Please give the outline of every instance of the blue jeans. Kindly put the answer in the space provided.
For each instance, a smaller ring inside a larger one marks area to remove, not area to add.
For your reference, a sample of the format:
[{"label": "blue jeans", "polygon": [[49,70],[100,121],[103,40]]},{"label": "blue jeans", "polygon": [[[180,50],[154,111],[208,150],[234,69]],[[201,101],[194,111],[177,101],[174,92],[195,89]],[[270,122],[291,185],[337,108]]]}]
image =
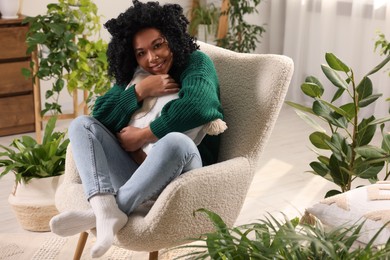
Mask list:
[{"label": "blue jeans", "polygon": [[202,162],[198,149],[192,140],[184,134],[175,132],[168,134],[156,142],[145,160],[141,165],[136,164],[128,153],[121,147],[115,135],[113,134],[97,120],[88,116],[80,116],[71,122],[69,129],[69,137],[72,147],[73,156],[80,176],[87,199],[97,194],[112,194],[116,196],[116,200],[120,209],[128,215],[132,212],[142,203],[154,196],[159,194],[171,181],[181,174],[196,168],[202,167]]}]

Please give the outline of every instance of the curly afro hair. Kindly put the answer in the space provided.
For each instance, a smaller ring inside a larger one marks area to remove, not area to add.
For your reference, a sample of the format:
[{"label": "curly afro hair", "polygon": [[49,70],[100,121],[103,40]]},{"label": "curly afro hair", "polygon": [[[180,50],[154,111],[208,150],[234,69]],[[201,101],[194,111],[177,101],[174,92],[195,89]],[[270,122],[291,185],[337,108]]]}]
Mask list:
[{"label": "curly afro hair", "polygon": [[104,24],[105,27],[112,36],[108,46],[107,55],[109,66],[108,73],[115,78],[117,84],[124,86],[130,82],[138,65],[136,59],[133,48],[133,39],[136,33],[145,28],[154,28],[160,31],[163,36],[167,39],[169,47],[173,54],[173,64],[169,73],[178,83],[181,74],[189,59],[190,54],[199,48],[194,38],[190,36],[187,30],[188,21],[183,12],[183,8],[177,4],[170,4],[160,5],[159,2],[152,2],[142,3],[137,0],[133,0],[133,6],[129,8],[115,19],[111,19]]}]

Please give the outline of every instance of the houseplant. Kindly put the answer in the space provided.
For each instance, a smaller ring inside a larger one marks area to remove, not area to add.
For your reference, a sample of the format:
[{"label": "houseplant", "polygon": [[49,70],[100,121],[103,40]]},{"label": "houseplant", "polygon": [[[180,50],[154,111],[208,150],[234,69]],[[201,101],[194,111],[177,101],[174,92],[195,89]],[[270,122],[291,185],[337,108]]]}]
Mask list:
[{"label": "houseplant", "polygon": [[222,12],[221,15],[228,15],[228,31],[226,36],[217,40],[218,45],[224,48],[239,52],[250,52],[256,50],[256,44],[260,42],[260,38],[265,31],[265,27],[255,24],[250,24],[243,18],[248,15],[258,13],[257,9],[262,0],[255,0],[251,1],[245,0],[229,0],[229,4],[227,12]]},{"label": "houseplant", "polygon": [[19,0],[0,0],[0,4],[1,18],[4,19],[13,19],[18,18],[19,4]]},{"label": "houseplant", "polygon": [[[317,130],[308,137],[316,149],[325,150],[326,154],[318,153],[317,161],[310,163],[313,173],[333,182],[340,187],[340,190],[330,190],[324,197],[328,197],[351,189],[353,181],[357,178],[367,179],[373,182],[378,181],[378,175],[390,158],[390,135],[384,131],[384,123],[390,120],[390,117],[377,119],[372,115],[363,119],[360,112],[362,108],[372,105],[383,94],[374,94],[372,83],[369,76],[377,72],[390,61],[390,55],[363,77],[360,81],[356,81],[353,70],[332,53],[327,53],[325,57],[327,65],[321,65],[322,71],[335,88],[335,93],[331,101],[323,99],[324,88],[321,82],[315,77],[309,75],[301,86],[302,92],[313,100],[312,108],[292,102],[286,103],[297,109],[297,113],[308,123]],[[381,147],[377,147],[370,144],[375,134],[379,124],[383,140]],[[330,134],[319,124],[308,115],[314,116],[323,121],[329,126]],[[343,95],[347,95],[350,102],[337,106],[334,102]],[[386,166],[385,181],[390,175]]]},{"label": "houseplant", "polygon": [[[101,26],[100,17],[97,13],[97,6],[90,0],[59,0],[59,3],[47,5],[47,10],[45,14],[32,17],[26,17],[24,21],[30,25],[26,40],[29,54],[46,46],[50,54],[44,55],[38,50],[38,70],[32,75],[29,69],[23,69],[23,74],[28,77],[38,78],[42,80],[53,80],[52,87],[47,91],[45,96],[47,100],[51,100],[51,102],[46,102],[42,114],[51,111],[55,113],[62,113],[61,106],[58,102],[58,98],[62,90],[66,87],[70,93],[75,89],[88,90],[90,100],[92,96],[102,94],[110,88],[110,80],[108,76],[107,69],[108,64],[106,56],[107,43],[100,39],[96,40],[99,36]],[[31,69],[35,65],[33,60],[30,65]]]},{"label": "houseplant", "polygon": [[[359,236],[362,224],[351,227],[339,227],[332,230],[325,230],[320,223],[313,223],[313,225],[301,224],[299,218],[289,219],[285,216],[283,221],[279,220],[271,215],[257,222],[243,225],[236,227],[228,228],[222,219],[215,213],[205,209],[201,209],[196,212],[204,214],[208,217],[215,227],[215,231],[210,233],[204,234],[199,238],[192,239],[204,243],[182,246],[178,248],[189,248],[192,252],[180,256],[177,259],[219,259],[335,259],[387,259],[390,255],[390,239],[384,247],[377,248],[372,246],[375,237],[366,245],[357,247],[355,243]],[[379,229],[377,236],[381,231]]]},{"label": "houseplant", "polygon": [[218,22],[219,18],[219,10],[212,2],[211,4],[203,5],[199,4],[195,6],[189,10],[190,21],[189,26],[189,33],[193,36],[197,36],[198,39],[207,42],[213,42],[217,31]]},{"label": "houseplant", "polygon": [[9,197],[9,202],[12,205],[17,217],[23,228],[33,231],[49,231],[48,225],[50,218],[58,213],[54,205],[54,193],[59,181],[59,177],[64,173],[66,150],[69,141],[66,137],[66,133],[60,132],[54,132],[56,117],[51,117],[47,123],[42,144],[38,144],[35,139],[29,136],[23,136],[13,140],[9,148],[0,144],[0,147],[4,151],[0,153],[0,167],[3,167],[0,177],[10,173],[15,174],[15,183],[14,188]]}]

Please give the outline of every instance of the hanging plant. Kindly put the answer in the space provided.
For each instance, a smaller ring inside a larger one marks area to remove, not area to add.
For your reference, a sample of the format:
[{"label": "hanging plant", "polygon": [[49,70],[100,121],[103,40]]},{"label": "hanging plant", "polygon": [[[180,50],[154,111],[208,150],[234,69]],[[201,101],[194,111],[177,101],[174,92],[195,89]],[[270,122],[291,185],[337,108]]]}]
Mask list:
[{"label": "hanging plant", "polygon": [[[51,89],[47,90],[45,94],[46,101],[43,109],[41,113],[43,115],[50,111],[54,114],[62,114],[61,106],[58,101],[61,93],[65,86],[71,94],[75,89],[87,90],[89,94],[88,101],[91,101],[93,96],[100,95],[108,90],[111,86],[111,82],[107,72],[107,60],[106,56],[107,44],[102,40],[93,40],[99,37],[101,26],[100,17],[97,13],[97,6],[90,0],[59,0],[58,4],[48,4],[46,14],[33,17],[26,17],[23,23],[29,23],[29,29],[26,42],[28,46],[27,53],[30,54],[37,50],[41,50],[46,45],[49,54],[45,55],[40,51],[37,52],[38,58],[37,70],[33,76],[30,69],[25,69],[21,72],[27,77],[36,77],[42,80],[49,81],[53,81]],[[31,69],[36,65],[33,60],[30,65]],[[87,61],[86,58],[93,58]]]}]

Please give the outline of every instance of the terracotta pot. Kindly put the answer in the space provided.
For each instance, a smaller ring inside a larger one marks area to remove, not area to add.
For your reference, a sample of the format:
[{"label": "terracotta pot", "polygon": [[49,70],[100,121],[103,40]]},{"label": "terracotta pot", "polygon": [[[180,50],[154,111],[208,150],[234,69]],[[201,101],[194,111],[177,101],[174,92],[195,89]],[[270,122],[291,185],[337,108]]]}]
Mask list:
[{"label": "terracotta pot", "polygon": [[0,6],[1,18],[4,19],[13,19],[18,18],[19,4],[19,0],[0,0]]},{"label": "terracotta pot", "polygon": [[22,228],[31,231],[50,231],[49,222],[52,217],[58,214],[58,211],[55,206],[54,198],[56,190],[61,180],[60,176],[54,176],[56,177],[42,178],[38,179],[38,178],[33,179],[27,184],[22,183],[17,185],[13,193],[11,193],[8,199]]}]

